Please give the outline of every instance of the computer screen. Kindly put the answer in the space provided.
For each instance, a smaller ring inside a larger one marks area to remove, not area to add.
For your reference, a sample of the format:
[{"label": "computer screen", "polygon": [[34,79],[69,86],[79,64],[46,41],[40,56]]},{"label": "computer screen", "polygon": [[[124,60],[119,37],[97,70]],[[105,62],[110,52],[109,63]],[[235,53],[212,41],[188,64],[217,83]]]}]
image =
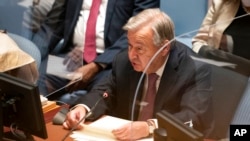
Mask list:
[{"label": "computer screen", "polygon": [[167,141],[203,141],[203,134],[192,128],[186,125],[182,122],[176,118],[171,114],[164,110],[160,111],[162,112],[158,112],[156,116],[158,121],[159,128],[165,129],[166,131],[167,137]]},{"label": "computer screen", "polygon": [[[29,83],[24,80],[20,79],[4,73],[0,73],[0,96],[1,100],[0,113],[1,117],[0,118],[0,126],[1,130],[0,134],[1,134],[0,139],[10,139],[14,138],[16,140],[29,140],[33,138],[33,135],[42,138],[47,139],[47,134],[44,117],[42,110],[42,107],[40,99],[40,95],[38,89],[38,87],[34,84]],[[9,128],[9,132],[7,133],[3,131],[4,126]]]}]

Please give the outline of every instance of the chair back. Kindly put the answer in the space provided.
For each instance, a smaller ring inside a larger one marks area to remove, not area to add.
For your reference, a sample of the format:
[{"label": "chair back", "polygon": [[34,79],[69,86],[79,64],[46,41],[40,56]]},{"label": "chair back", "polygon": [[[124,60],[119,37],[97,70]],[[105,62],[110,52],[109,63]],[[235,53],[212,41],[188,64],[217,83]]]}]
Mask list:
[{"label": "chair back", "polygon": [[212,83],[213,93],[212,93],[214,112],[215,123],[215,127],[214,131],[216,134],[218,139],[226,138],[228,137],[228,133],[231,122],[235,114],[235,112],[244,93],[246,89],[248,82],[248,77],[234,71],[225,68],[214,66],[212,66]]},{"label": "chair back", "polygon": [[37,67],[38,68],[40,67],[41,61],[41,56],[40,52],[38,48],[34,43],[27,39],[23,37],[12,33],[8,33],[8,34],[16,43],[20,48],[21,49],[28,54],[36,61]]}]

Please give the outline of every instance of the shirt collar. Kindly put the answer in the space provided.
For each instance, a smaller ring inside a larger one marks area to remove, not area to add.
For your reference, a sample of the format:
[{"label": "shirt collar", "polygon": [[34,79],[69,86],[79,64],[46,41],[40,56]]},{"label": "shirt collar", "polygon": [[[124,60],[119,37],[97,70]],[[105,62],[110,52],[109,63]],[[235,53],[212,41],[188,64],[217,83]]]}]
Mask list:
[{"label": "shirt collar", "polygon": [[164,63],[156,72],[156,73],[159,77],[160,78],[162,76],[164,69],[169,57],[169,54],[166,58],[165,62]]}]

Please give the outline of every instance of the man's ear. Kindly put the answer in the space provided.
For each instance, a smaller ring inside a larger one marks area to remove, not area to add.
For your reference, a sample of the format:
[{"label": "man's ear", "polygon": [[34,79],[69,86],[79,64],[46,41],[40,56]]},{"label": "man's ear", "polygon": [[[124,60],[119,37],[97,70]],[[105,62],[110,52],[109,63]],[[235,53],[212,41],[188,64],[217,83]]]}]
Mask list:
[{"label": "man's ear", "polygon": [[171,45],[169,41],[170,40],[166,40],[164,41],[162,46],[164,46],[164,49],[162,51],[162,56],[167,56],[165,55],[169,54],[170,49]]}]

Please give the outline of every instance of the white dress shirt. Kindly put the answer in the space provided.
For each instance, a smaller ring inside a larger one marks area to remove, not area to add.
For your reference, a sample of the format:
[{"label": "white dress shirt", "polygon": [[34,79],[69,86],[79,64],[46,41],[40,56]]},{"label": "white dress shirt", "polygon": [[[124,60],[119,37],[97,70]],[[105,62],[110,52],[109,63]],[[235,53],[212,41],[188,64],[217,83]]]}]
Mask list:
[{"label": "white dress shirt", "polygon": [[[83,3],[79,18],[76,25],[74,32],[73,39],[74,46],[83,48],[84,46],[85,37],[86,27],[87,21],[89,16],[90,10],[92,3],[93,0],[84,0]],[[102,0],[100,7],[99,12],[97,19],[96,32],[96,39],[97,53],[103,53],[105,48],[104,39],[104,29],[106,14],[106,12],[108,0]]]}]

